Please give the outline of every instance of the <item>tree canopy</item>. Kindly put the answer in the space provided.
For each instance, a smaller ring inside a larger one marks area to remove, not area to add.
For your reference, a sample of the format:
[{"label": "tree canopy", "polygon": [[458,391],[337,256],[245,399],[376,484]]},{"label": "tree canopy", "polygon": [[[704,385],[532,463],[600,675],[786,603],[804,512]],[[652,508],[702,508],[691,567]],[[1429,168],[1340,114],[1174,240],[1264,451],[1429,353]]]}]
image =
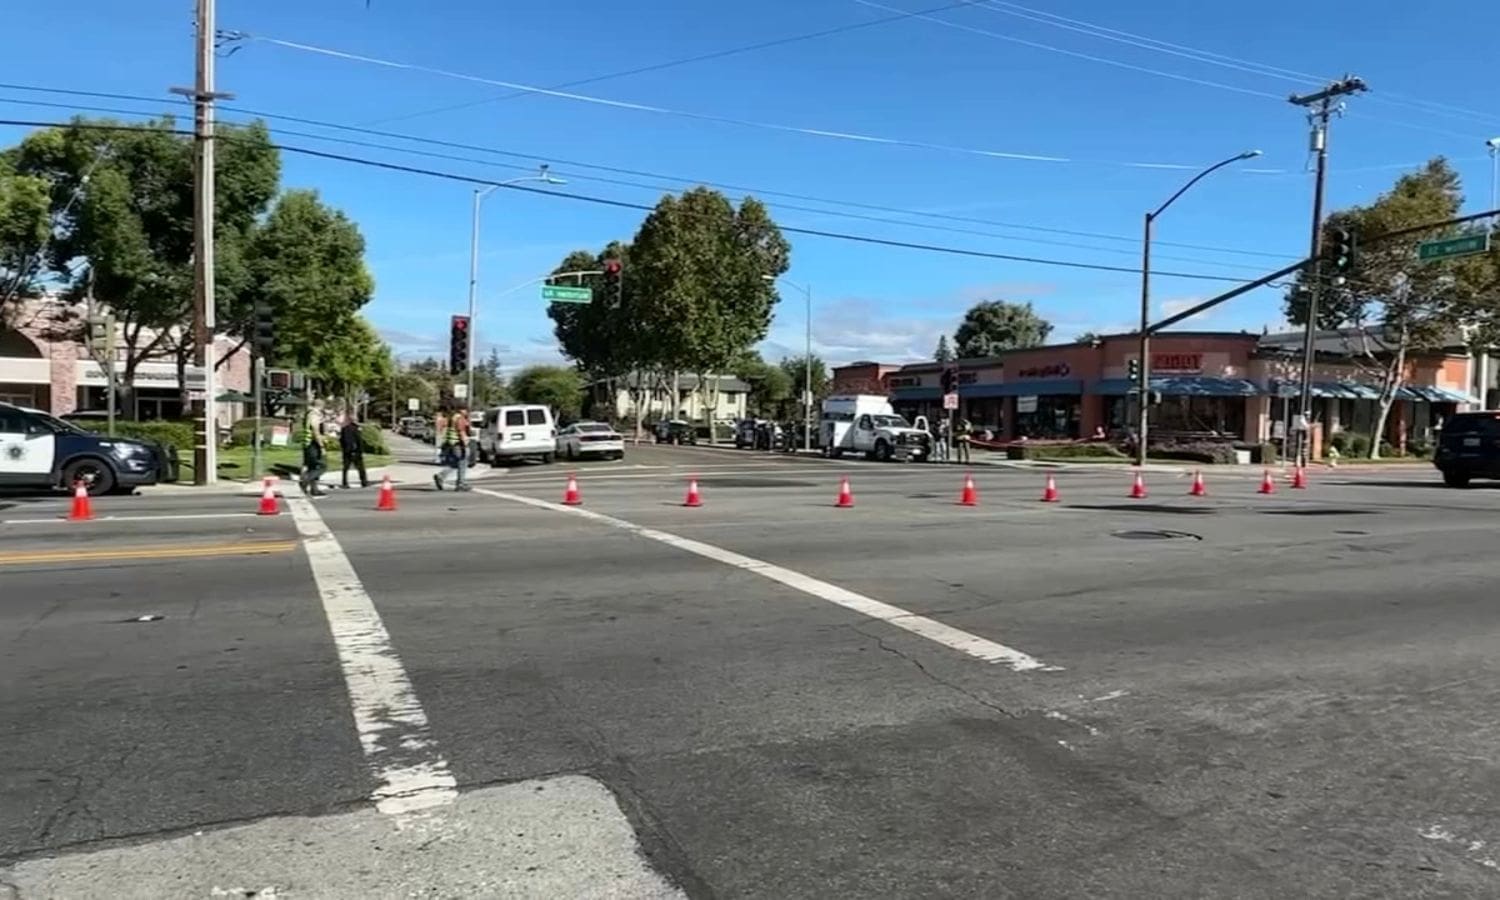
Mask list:
[{"label": "tree canopy", "polygon": [[992,356],[1004,351],[1043,345],[1053,326],[1036,314],[1030,303],[1018,303],[996,300],[979,302],[967,311],[954,336],[957,354],[961,358],[975,358]]},{"label": "tree canopy", "polygon": [[934,361],[942,363],[952,362],[956,358],[949,342],[947,334],[940,336],[933,355]]},{"label": "tree canopy", "polygon": [[584,387],[581,376],[575,369],[558,366],[534,365],[521,370],[511,379],[510,390],[518,402],[543,405],[553,409],[559,420],[568,421],[576,419],[580,415]]}]

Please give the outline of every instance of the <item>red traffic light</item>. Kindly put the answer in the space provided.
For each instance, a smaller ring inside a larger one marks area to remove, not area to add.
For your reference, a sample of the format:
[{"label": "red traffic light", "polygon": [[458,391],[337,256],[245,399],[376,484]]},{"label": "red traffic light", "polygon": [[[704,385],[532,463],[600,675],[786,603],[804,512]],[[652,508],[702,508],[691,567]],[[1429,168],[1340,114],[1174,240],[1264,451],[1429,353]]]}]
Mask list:
[{"label": "red traffic light", "polygon": [[603,271],[608,275],[618,275],[622,268],[622,264],[620,260],[616,259],[608,259],[603,262]]},{"label": "red traffic light", "polygon": [[464,331],[468,329],[469,323],[469,318],[465,316],[456,315],[452,317],[451,328],[455,331]]}]

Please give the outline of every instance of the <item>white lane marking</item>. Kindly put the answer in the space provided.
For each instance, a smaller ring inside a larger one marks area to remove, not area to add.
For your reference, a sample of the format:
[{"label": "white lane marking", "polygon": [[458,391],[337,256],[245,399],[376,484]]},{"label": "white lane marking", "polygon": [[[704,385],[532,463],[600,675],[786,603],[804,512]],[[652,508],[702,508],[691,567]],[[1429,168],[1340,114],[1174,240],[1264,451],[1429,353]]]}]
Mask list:
[{"label": "white lane marking", "polygon": [[[93,521],[117,521],[122,522],[223,519],[228,518],[256,517],[257,513],[228,513],[178,514],[120,516],[108,515],[96,517]],[[48,524],[57,524],[68,521],[59,514],[59,516],[39,518],[11,519],[0,521],[3,525]]]},{"label": "white lane marking", "polygon": [[589,510],[490,489],[476,488],[476,492],[504,500],[552,511],[575,515],[603,524],[770,579],[799,591],[908,631],[986,662],[1005,663],[1016,671],[1061,671],[1060,667],[1050,666],[1023,652],[801,573],[709,544],[643,526]]},{"label": "white lane marking", "polygon": [[1087,701],[1091,703],[1104,702],[1122,698],[1130,693],[1124,690],[1116,690]]},{"label": "white lane marking", "polygon": [[1417,832],[1423,838],[1457,846],[1466,851],[1467,855],[1476,862],[1489,869],[1500,870],[1500,861],[1483,852],[1486,846],[1486,841],[1462,838],[1441,825],[1435,824]]},{"label": "white lane marking", "polygon": [[395,815],[450,804],[457,798],[456,782],[431,736],[429,722],[378,613],[338,541],[309,500],[299,497],[286,500],[301,536],[337,650],[361,744],[378,785],[373,797],[380,812]]}]

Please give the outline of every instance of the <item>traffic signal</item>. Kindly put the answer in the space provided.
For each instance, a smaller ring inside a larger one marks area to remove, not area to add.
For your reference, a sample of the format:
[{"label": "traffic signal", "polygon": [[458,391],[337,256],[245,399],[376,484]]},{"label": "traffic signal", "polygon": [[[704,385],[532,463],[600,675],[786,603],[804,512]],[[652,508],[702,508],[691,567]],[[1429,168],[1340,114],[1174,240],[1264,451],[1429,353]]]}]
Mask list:
[{"label": "traffic signal", "polygon": [[112,361],[114,350],[114,329],[115,323],[112,315],[92,316],[88,321],[88,347],[92,355],[102,361]]},{"label": "traffic signal", "polygon": [[958,369],[951,367],[943,369],[940,377],[941,393],[946,394],[951,394],[957,392],[958,388]]},{"label": "traffic signal", "polygon": [[468,316],[455,315],[451,317],[450,332],[450,373],[456,375],[466,371],[469,367],[470,339],[470,320]]},{"label": "traffic signal", "polygon": [[1354,268],[1356,260],[1356,242],[1354,234],[1350,229],[1339,227],[1329,228],[1328,241],[1325,257],[1331,264],[1336,283],[1342,283],[1342,279]]},{"label": "traffic signal", "polygon": [[275,344],[274,312],[270,303],[263,301],[258,301],[254,304],[253,347],[255,356],[263,360],[271,359]]},{"label": "traffic signal", "polygon": [[617,305],[622,302],[623,286],[623,263],[618,259],[605,259],[602,264],[604,285],[607,295],[612,298]]},{"label": "traffic signal", "polygon": [[1128,378],[1132,383],[1139,382],[1141,368],[1139,358],[1132,358],[1127,363]]}]

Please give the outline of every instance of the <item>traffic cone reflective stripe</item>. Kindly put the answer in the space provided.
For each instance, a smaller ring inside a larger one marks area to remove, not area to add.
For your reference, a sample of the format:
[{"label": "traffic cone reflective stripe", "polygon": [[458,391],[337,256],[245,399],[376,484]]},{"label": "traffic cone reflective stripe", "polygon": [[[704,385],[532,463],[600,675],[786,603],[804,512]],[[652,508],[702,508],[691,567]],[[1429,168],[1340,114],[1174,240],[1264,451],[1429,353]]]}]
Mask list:
[{"label": "traffic cone reflective stripe", "polygon": [[842,476],[841,484],[836,505],[837,508],[853,508],[854,502],[848,476]]},{"label": "traffic cone reflective stripe", "polygon": [[1300,465],[1295,468],[1291,482],[1292,489],[1306,489],[1307,485],[1305,471],[1304,467]]},{"label": "traffic cone reflective stripe", "polygon": [[1202,475],[1201,470],[1195,470],[1194,477],[1190,491],[1190,496],[1207,496],[1208,492]]},{"label": "traffic cone reflective stripe", "polygon": [[272,478],[266,477],[263,482],[263,490],[258,509],[258,515],[267,516],[279,515],[279,505],[274,490]]},{"label": "traffic cone reflective stripe", "polygon": [[1142,473],[1137,471],[1128,497],[1135,499],[1143,499],[1147,497],[1147,492]]},{"label": "traffic cone reflective stripe", "polygon": [[1054,475],[1048,473],[1043,493],[1041,499],[1042,502],[1058,502],[1060,498],[1056,484]]},{"label": "traffic cone reflective stripe", "polygon": [[685,499],[683,505],[686,507],[700,507],[702,503],[697,479],[694,477],[690,479]]},{"label": "traffic cone reflective stripe", "polygon": [[576,506],[582,504],[580,489],[575,475],[570,472],[568,479],[563,500],[563,504]]},{"label": "traffic cone reflective stripe", "polygon": [[964,506],[978,506],[978,501],[977,490],[971,473],[966,473],[964,485],[963,486],[959,503]]},{"label": "traffic cone reflective stripe", "polygon": [[86,521],[94,518],[91,503],[91,499],[84,481],[80,480],[75,483],[74,493],[70,512],[68,519],[72,521]]},{"label": "traffic cone reflective stripe", "polygon": [[379,491],[376,508],[377,511],[394,511],[398,508],[390,475],[386,474],[383,478]]},{"label": "traffic cone reflective stripe", "polygon": [[1275,485],[1269,468],[1264,470],[1263,479],[1257,493],[1264,494],[1271,494],[1275,492]]}]

